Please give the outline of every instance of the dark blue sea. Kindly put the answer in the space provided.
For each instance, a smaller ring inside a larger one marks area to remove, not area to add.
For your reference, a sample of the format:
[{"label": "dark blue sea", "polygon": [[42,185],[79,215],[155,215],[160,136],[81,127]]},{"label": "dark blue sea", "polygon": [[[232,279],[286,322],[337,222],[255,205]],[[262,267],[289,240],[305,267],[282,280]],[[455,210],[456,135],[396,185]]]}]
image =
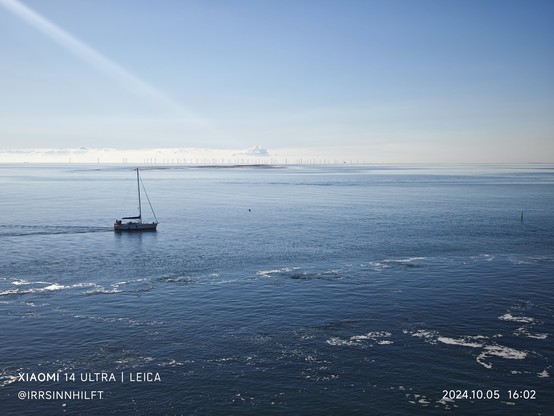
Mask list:
[{"label": "dark blue sea", "polygon": [[[248,167],[144,166],[140,174],[160,224],[156,233],[113,233],[113,219],[137,213],[135,172],[132,165],[0,165],[0,414],[5,415],[198,415],[552,415],[554,404],[554,165],[484,165],[252,166]],[[150,212],[143,194],[145,217]]]}]

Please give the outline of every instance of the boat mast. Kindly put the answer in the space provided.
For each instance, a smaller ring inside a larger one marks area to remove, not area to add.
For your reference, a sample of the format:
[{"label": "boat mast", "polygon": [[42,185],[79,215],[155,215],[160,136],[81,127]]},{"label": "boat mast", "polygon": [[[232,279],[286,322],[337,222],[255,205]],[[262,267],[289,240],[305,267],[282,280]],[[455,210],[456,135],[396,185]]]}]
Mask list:
[{"label": "boat mast", "polygon": [[141,220],[141,198],[140,185],[139,172],[139,168],[136,168],[137,174],[137,180],[138,196],[139,214],[139,220]]}]

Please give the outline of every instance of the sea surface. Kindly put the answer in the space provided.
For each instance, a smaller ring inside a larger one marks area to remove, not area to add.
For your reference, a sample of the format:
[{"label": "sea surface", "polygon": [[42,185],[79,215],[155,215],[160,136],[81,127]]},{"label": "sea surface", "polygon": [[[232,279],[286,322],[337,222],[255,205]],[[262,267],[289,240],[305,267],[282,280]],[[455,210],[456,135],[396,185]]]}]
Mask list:
[{"label": "sea surface", "polygon": [[[117,234],[111,229],[115,218],[137,214],[135,171],[131,165],[33,165],[0,165],[0,414],[5,415],[417,415],[551,415],[554,408],[554,165],[513,165],[221,166],[143,166],[140,174],[159,221],[158,232]],[[143,194],[145,218],[150,211]]]}]

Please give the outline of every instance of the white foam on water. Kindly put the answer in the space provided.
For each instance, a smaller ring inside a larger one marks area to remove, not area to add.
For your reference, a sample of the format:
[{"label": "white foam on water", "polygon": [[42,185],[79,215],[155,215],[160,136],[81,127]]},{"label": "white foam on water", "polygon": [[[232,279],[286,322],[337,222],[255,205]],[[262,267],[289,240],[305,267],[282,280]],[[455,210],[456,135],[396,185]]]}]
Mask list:
[{"label": "white foam on water", "polygon": [[158,365],[161,367],[180,367],[186,364],[184,363],[176,360],[172,358],[168,360],[160,363]]},{"label": "white foam on water", "polygon": [[342,339],[338,337],[332,337],[328,339],[327,338],[326,343],[333,346],[354,346],[359,345],[359,343],[355,341],[348,340]]},{"label": "white foam on water", "polygon": [[437,339],[439,342],[450,345],[455,345],[474,348],[482,348],[484,344],[474,342],[470,342],[464,339],[457,339],[446,337],[439,336]]},{"label": "white foam on water", "polygon": [[0,373],[0,387],[4,387],[17,381],[17,377],[12,375],[2,373],[1,375]]},{"label": "white foam on water", "polygon": [[364,347],[376,345],[389,345],[395,343],[392,341],[384,338],[388,338],[392,336],[391,332],[383,331],[372,331],[362,335],[356,335],[352,336],[347,339],[343,339],[338,337],[332,337],[326,341],[329,345],[342,346],[355,346]]},{"label": "white foam on water", "polygon": [[220,362],[235,362],[240,360],[236,357],[224,357],[222,358],[218,358],[210,360],[207,361],[222,363]]},{"label": "white foam on water", "polygon": [[373,261],[368,264],[372,268],[377,271],[381,271],[381,270],[397,266],[411,266],[413,262],[426,259],[426,257],[411,257],[403,259],[386,259],[379,261]]},{"label": "white foam on water", "polygon": [[507,259],[513,264],[520,265],[539,264],[543,262],[551,262],[552,260],[551,256],[539,257],[536,256],[534,257],[531,256],[519,258],[512,256]]},{"label": "white foam on water", "polygon": [[90,294],[112,294],[125,292],[123,290],[111,289],[97,288],[87,292],[85,293]]},{"label": "white foam on water", "polygon": [[374,332],[370,332],[364,335],[359,335],[350,337],[351,340],[375,340],[376,338],[389,337],[392,335],[390,332],[380,331],[376,331]]},{"label": "white foam on water", "polygon": [[113,362],[123,367],[124,366],[132,368],[138,368],[143,367],[145,363],[150,363],[154,361],[154,358],[150,356],[136,356],[138,357],[126,356],[128,357],[123,357],[119,359],[115,359]]},{"label": "white foam on water", "polygon": [[16,294],[20,293],[20,291],[15,289],[13,290],[8,290],[0,291],[0,296],[5,295]]},{"label": "white foam on water", "polygon": [[536,374],[540,378],[549,378],[550,376],[547,370],[548,369],[544,369],[542,372]]},{"label": "white foam on water", "polygon": [[273,275],[278,274],[294,271],[299,269],[299,267],[284,267],[280,269],[275,269],[262,271],[258,271],[256,274],[259,276],[265,277],[269,277]]},{"label": "white foam on water", "polygon": [[[16,286],[21,286],[21,288],[4,290],[5,291],[0,291],[0,295],[10,295],[14,294],[19,295],[36,293],[53,292],[71,289],[79,288],[94,287],[98,286],[94,283],[82,283],[70,285],[64,285],[57,283],[46,282],[40,281],[32,282],[22,279],[11,282]],[[30,285],[44,285],[40,287],[27,287]]]},{"label": "white foam on water", "polygon": [[39,288],[23,289],[18,289],[8,290],[0,292],[0,295],[15,294],[21,294],[38,293],[52,291],[59,291],[70,287],[66,286],[65,286],[55,283],[54,284],[50,284],[47,286]]},{"label": "white foam on water", "polygon": [[43,288],[42,290],[45,291],[56,291],[61,290],[67,288],[69,288],[69,286],[60,285],[60,284],[55,283],[53,284],[52,284]]},{"label": "white foam on water", "polygon": [[413,404],[417,404],[422,406],[425,407],[429,406],[430,402],[428,398],[426,396],[418,394],[405,394],[406,398],[407,398],[409,403]]},{"label": "white foam on water", "polygon": [[[447,408],[447,410],[451,408],[450,406],[454,404],[456,400],[445,397],[440,400],[439,399],[436,403],[443,405],[446,410]],[[458,407],[456,406],[454,405],[454,407]]]},{"label": "white foam on water", "polygon": [[512,348],[499,345],[492,345],[488,346],[485,346],[483,351],[476,358],[477,362],[482,365],[486,368],[491,369],[493,364],[485,360],[492,357],[497,357],[506,359],[517,360],[522,360],[526,358],[527,354],[526,352],[517,350]]},{"label": "white foam on water", "polygon": [[411,336],[421,338],[425,340],[425,342],[427,342],[431,344],[436,344],[436,340],[438,337],[438,332],[434,331],[424,330],[416,330],[418,331],[414,331],[410,332]]},{"label": "white foam on water", "polygon": [[[503,336],[499,334],[490,336],[479,335],[455,337],[449,337],[440,335],[437,331],[427,330],[421,330],[411,331],[403,330],[403,334],[409,334],[414,337],[420,338],[432,345],[440,343],[447,345],[459,346],[478,349],[478,354],[476,357],[476,361],[487,369],[493,369],[493,359],[520,360],[524,360],[529,357],[529,352],[497,344],[495,340]],[[525,326],[518,330],[517,335],[526,336],[530,338],[543,340],[547,338],[549,334],[535,333],[530,333]],[[534,370],[530,372],[524,372],[530,374],[537,374],[538,377],[550,377],[547,369],[541,372]],[[512,374],[519,374],[522,372],[512,370]],[[536,325],[534,322],[529,325]]]},{"label": "white foam on water", "polygon": [[22,285],[37,284],[48,284],[48,282],[39,281],[35,282],[30,282],[24,279],[20,279],[13,281],[12,284],[18,286]]},{"label": "white foam on water", "polygon": [[401,262],[410,262],[418,260],[423,260],[427,258],[425,257],[411,257],[409,258],[400,260],[396,260],[396,261]]},{"label": "white foam on water", "polygon": [[519,336],[523,336],[529,338],[543,340],[548,338],[548,334],[544,333],[531,333],[527,328],[523,327],[517,329],[514,333],[514,335]]},{"label": "white foam on water", "polygon": [[530,323],[534,322],[534,318],[530,317],[520,316],[513,316],[512,314],[508,313],[499,317],[498,319],[505,321],[509,321],[521,323]]}]

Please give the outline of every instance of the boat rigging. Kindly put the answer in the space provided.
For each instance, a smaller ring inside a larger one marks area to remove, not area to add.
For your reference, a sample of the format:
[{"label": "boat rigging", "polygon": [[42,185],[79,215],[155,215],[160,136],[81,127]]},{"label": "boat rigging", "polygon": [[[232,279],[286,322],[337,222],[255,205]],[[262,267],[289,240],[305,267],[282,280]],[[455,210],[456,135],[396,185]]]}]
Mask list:
[{"label": "boat rigging", "polygon": [[[139,168],[136,168],[138,201],[139,216],[134,216],[122,217],[121,219],[117,219],[114,223],[114,231],[156,231],[158,223],[158,221],[151,204],[148,195],[140,178]],[[154,222],[142,222],[142,212],[141,189],[141,185],[155,220]]]}]

